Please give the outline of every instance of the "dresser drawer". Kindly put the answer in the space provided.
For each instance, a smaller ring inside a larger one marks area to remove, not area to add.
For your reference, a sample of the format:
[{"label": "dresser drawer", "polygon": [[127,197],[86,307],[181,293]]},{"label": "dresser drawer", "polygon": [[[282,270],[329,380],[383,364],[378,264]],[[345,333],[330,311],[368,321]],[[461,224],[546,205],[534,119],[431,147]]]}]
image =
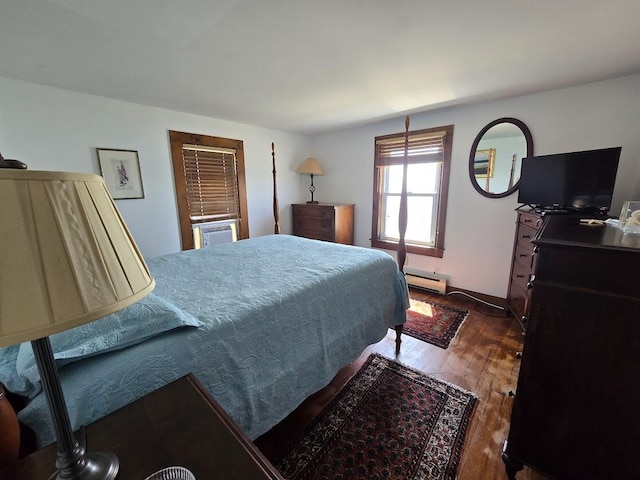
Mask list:
[{"label": "dresser drawer", "polygon": [[306,230],[322,232],[333,232],[333,218],[323,219],[319,219],[311,217],[299,216],[301,217],[295,217],[294,222],[294,230]]},{"label": "dresser drawer", "polygon": [[326,241],[333,242],[335,243],[334,237],[331,233],[307,230],[303,230],[293,234],[294,235],[310,239]]},{"label": "dresser drawer", "polygon": [[514,254],[514,261],[521,263],[524,265],[528,265],[531,270],[533,267],[534,245],[526,240],[517,243]]},{"label": "dresser drawer", "polygon": [[509,299],[508,297],[509,306],[513,314],[521,324],[523,328],[525,327],[528,303],[529,299],[530,291],[526,289],[524,291],[517,283],[512,283],[509,289]]},{"label": "dresser drawer", "polygon": [[317,205],[309,204],[307,205],[293,205],[293,216],[295,217],[302,216],[311,217],[315,219],[320,218],[333,219],[335,212],[335,207],[330,205]]},{"label": "dresser drawer", "polygon": [[522,289],[526,291],[529,287],[527,285],[531,277],[532,271],[529,264],[524,264],[518,261],[514,261],[511,281],[516,284]]},{"label": "dresser drawer", "polygon": [[[531,241],[534,237],[537,231],[537,229],[521,223],[518,226],[516,238],[516,244],[524,243],[525,244]],[[533,249],[533,244],[531,248]]]},{"label": "dresser drawer", "polygon": [[334,241],[334,231],[332,219],[324,219],[320,220],[304,217],[299,217],[294,220],[294,228],[293,235],[314,239],[329,241]]},{"label": "dresser drawer", "polygon": [[541,223],[541,218],[539,215],[525,212],[519,212],[518,222],[521,225],[527,226],[536,230],[540,227]]}]

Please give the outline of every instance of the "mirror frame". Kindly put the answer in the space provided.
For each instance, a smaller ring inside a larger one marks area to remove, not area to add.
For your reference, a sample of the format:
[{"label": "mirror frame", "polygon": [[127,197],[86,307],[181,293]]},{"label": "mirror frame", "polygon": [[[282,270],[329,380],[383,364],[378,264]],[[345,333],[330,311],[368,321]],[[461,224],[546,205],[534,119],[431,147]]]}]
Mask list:
[{"label": "mirror frame", "polygon": [[509,189],[501,193],[493,193],[487,192],[481,188],[475,177],[475,171],[474,166],[476,153],[479,143],[486,132],[491,128],[502,123],[510,123],[516,126],[521,130],[525,137],[527,148],[527,152],[526,156],[533,156],[533,141],[531,133],[528,127],[521,121],[515,118],[509,117],[504,117],[493,121],[486,125],[477,135],[471,147],[469,159],[469,174],[472,185],[482,196],[490,198],[500,198],[508,196],[512,194],[518,189],[520,180],[519,180]]}]

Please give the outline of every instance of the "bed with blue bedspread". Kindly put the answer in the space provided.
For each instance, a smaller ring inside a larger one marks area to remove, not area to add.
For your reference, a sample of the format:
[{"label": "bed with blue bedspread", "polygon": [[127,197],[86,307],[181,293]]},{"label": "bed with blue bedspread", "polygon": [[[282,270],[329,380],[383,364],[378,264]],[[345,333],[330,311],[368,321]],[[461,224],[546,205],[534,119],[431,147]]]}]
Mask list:
[{"label": "bed with blue bedspread", "polygon": [[[157,285],[153,293],[138,303],[98,321],[50,337],[73,429],[91,422],[192,371],[252,440],[276,425],[310,395],[327,385],[339,369],[359,356],[366,346],[381,340],[390,328],[404,323],[408,300],[407,286],[392,256],[377,250],[328,243],[285,235],[269,235],[199,250],[189,250],[146,260]],[[29,398],[26,407],[19,412],[19,419],[36,433],[40,446],[56,440],[29,342],[0,350],[0,380],[10,391]]]}]

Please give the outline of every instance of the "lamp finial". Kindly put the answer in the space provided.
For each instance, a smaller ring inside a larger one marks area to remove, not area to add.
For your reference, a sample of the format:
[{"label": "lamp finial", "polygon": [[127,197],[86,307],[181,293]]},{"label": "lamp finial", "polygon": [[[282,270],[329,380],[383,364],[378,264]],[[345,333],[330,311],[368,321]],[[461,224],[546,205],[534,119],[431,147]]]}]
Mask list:
[{"label": "lamp finial", "polygon": [[0,168],[24,169],[27,169],[27,165],[25,163],[18,160],[12,159],[5,159],[0,152]]}]

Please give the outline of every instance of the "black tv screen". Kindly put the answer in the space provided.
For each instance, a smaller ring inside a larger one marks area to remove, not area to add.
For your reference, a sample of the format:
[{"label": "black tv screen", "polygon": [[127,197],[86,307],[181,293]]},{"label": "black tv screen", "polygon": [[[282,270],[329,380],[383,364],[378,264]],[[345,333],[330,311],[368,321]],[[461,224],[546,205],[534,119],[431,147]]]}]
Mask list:
[{"label": "black tv screen", "polygon": [[559,209],[609,211],[614,188],[621,147],[600,149],[522,158],[518,200],[521,203],[544,209]]}]

